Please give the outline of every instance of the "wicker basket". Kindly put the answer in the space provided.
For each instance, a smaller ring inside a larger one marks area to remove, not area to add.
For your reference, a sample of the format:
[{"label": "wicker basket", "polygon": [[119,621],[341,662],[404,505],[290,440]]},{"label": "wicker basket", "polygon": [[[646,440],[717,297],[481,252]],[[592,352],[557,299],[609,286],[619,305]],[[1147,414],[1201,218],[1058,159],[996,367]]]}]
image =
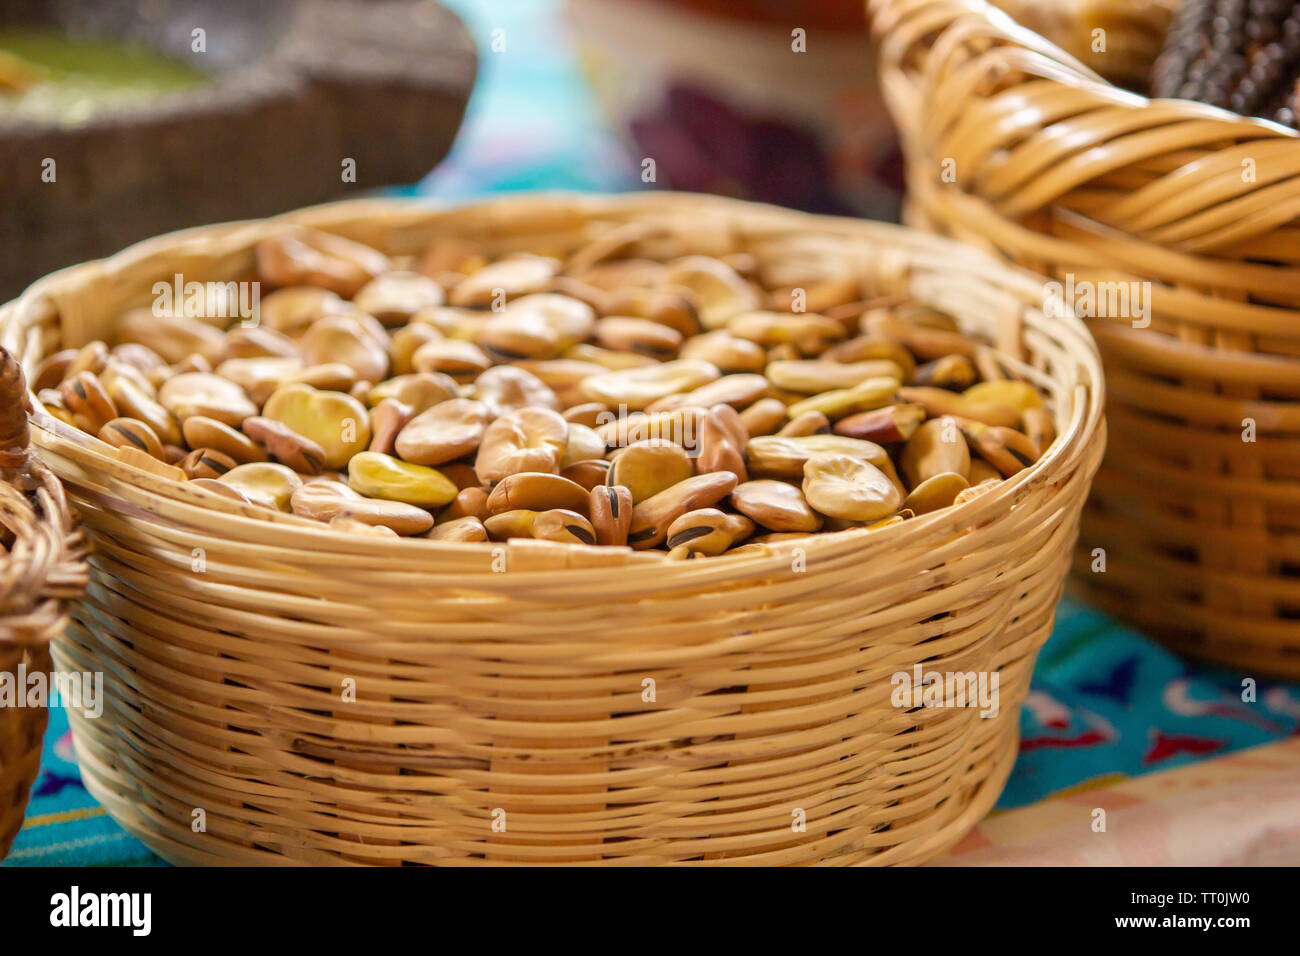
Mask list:
[{"label": "wicker basket", "polygon": [[30,448],[26,418],[27,388],[17,360],[7,352],[0,349],[0,616],[0,672],[19,694],[12,707],[0,700],[0,860],[5,856],[22,825],[29,792],[38,770],[49,710],[26,698],[26,687],[19,674],[50,673],[49,644],[68,624],[66,600],[81,596],[86,586],[85,533],[78,528],[58,481]]},{"label": "wicker basket", "polygon": [[1300,140],[1283,128],[1188,101],[1150,101],[1108,85],[1059,50],[978,0],[869,0],[882,48],[885,95],[902,128],[909,177],[908,222],[979,246],[1077,289],[1149,291],[1150,316],[1116,315],[1088,319],[1106,365],[1111,442],[1083,523],[1073,580],[1086,597],[1195,658],[1292,678],[1300,678]]},{"label": "wicker basket", "polygon": [[[1044,318],[1039,283],[952,243],[895,227],[818,217],[714,198],[658,194],[623,198],[521,197],[450,210],[394,201],[340,203],[287,217],[403,255],[420,251],[436,236],[470,236],[497,251],[527,248],[565,256],[613,229],[608,250],[746,251],[790,277],[852,267],[873,293],[906,292],[949,309],[1002,350],[1008,369],[1046,388],[1061,437],[1039,462],[996,490],[959,507],[874,532],[851,530],[771,547],[770,553],[678,563],[643,552],[526,541],[497,545],[356,537],[287,515],[258,512],[122,464],[101,443],[40,414],[36,441],[84,509],[97,549],[89,595],[55,657],[71,667],[102,659],[109,676],[104,717],[72,722],[86,785],[117,820],[166,858],[181,863],[423,863],[784,864],[917,863],[948,848],[992,806],[1015,759],[1018,708],[1063,585],[1080,510],[1103,446],[1100,363],[1081,323]],[[0,336],[32,364],[48,351],[104,336],[117,309],[145,301],[159,276],[226,280],[250,275],[254,242],[284,227],[275,220],[172,234],[46,278],[0,312]],[[925,670],[997,673],[1000,713],[986,720],[971,708],[894,708],[890,675],[924,664]]]}]

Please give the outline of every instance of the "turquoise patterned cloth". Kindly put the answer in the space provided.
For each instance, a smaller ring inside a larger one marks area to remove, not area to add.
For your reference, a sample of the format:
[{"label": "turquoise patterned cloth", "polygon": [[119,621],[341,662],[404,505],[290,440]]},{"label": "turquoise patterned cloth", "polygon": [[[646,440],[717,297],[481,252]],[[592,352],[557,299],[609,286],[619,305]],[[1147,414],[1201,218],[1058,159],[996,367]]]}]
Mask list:
[{"label": "turquoise patterned cloth", "polygon": [[[1136,633],[1067,598],[1059,609],[1055,631],[1039,658],[1030,699],[1021,716],[1021,756],[998,806],[1018,807],[1086,782],[1160,770],[1296,733],[1300,715],[1300,686],[1261,684],[1253,704],[1242,701],[1242,675],[1190,666]],[[634,164],[599,116],[559,29],[552,0],[501,2],[451,2],[481,39],[481,74],[465,127],[448,161],[409,192],[456,198],[513,190],[547,189],[620,190],[639,186]],[[111,821],[81,785],[63,712],[52,713],[42,771],[29,807],[28,820],[4,865],[163,865],[150,851]],[[486,41],[496,27],[506,29],[507,53],[492,54]]]}]

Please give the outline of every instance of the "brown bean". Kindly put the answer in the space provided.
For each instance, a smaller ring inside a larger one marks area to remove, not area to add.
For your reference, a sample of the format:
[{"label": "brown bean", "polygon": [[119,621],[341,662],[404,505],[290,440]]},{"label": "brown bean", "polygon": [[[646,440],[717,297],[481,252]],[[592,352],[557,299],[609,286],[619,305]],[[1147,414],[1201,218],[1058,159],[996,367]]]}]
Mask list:
[{"label": "brown bean", "polygon": [[679,517],[689,511],[713,505],[728,495],[738,485],[735,474],[719,472],[690,477],[642,501],[635,506],[627,543],[637,550],[655,547],[665,540],[669,526]]},{"label": "brown bean", "polygon": [[231,457],[213,449],[199,448],[188,453],[180,463],[181,468],[188,478],[219,478],[239,464]]},{"label": "brown bean", "polygon": [[417,372],[446,374],[458,382],[469,382],[488,369],[493,362],[473,343],[447,339],[426,342],[416,350],[412,357],[412,364]]},{"label": "brown bean", "polygon": [[598,544],[625,546],[632,520],[634,505],[631,491],[623,485],[602,485],[591,487],[589,495],[588,510]]},{"label": "brown bean", "polygon": [[184,422],[182,428],[186,444],[191,448],[210,448],[221,452],[239,463],[248,463],[268,460],[268,453],[251,438],[223,423],[204,416],[192,416]]},{"label": "brown bean", "polygon": [[114,447],[129,444],[157,459],[163,459],[163,450],[162,443],[154,430],[146,423],[136,419],[119,417],[110,420],[99,430],[98,437]]},{"label": "brown bean", "polygon": [[699,438],[699,450],[695,463],[696,473],[728,472],[733,474],[739,482],[745,482],[748,478],[743,452],[744,444],[737,444],[735,431],[714,412],[718,408],[730,408],[730,406],[716,406],[705,417],[702,423]]},{"label": "brown bean", "polygon": [[814,395],[835,389],[851,389],[871,379],[892,379],[896,382],[902,379],[904,371],[895,363],[888,360],[873,360],[844,364],[822,360],[771,361],[766,370],[767,379],[776,387],[807,395]]},{"label": "brown bean", "polygon": [[181,421],[197,415],[217,420],[233,427],[240,425],[245,418],[258,414],[258,409],[240,386],[215,374],[202,372],[190,372],[172,376],[159,390],[157,401]]},{"label": "brown bean", "polygon": [[919,427],[903,448],[900,458],[900,466],[910,488],[914,488],[935,475],[943,473],[954,473],[966,478],[970,469],[970,454],[958,420],[950,417],[929,419]]},{"label": "brown bean", "polygon": [[948,355],[917,367],[911,382],[917,386],[930,386],[959,391],[968,388],[977,379],[977,372],[970,358],[965,355]]},{"label": "brown bean", "polygon": [[760,298],[754,287],[725,263],[717,259],[699,255],[688,255],[669,263],[663,277],[664,285],[689,293],[696,313],[702,326],[707,329],[719,329],[736,315],[760,307]]},{"label": "brown bean", "polygon": [[424,465],[441,465],[471,453],[479,448],[487,428],[490,416],[487,407],[479,402],[469,399],[456,398],[442,402],[413,417],[395,438],[395,448],[398,455],[407,461]]},{"label": "brown bean", "polygon": [[958,394],[939,388],[915,386],[906,386],[898,389],[897,397],[899,402],[922,405],[931,417],[954,416],[981,422],[985,424],[1013,428],[1019,424],[1019,413],[1014,409],[1003,405],[987,403],[975,403]]},{"label": "brown bean", "polygon": [[740,484],[731,492],[730,501],[733,507],[757,523],[775,532],[815,532],[821,528],[823,520],[808,504],[800,488],[784,481],[761,479]]},{"label": "brown bean", "polygon": [[479,487],[467,487],[459,490],[455,499],[445,507],[438,517],[439,522],[471,517],[482,519],[488,516],[488,493]]},{"label": "brown bean", "polygon": [[440,373],[414,373],[397,376],[375,386],[368,392],[366,400],[373,407],[390,397],[411,407],[417,415],[440,403],[459,396],[459,388],[456,382],[448,376]]},{"label": "brown bean", "polygon": [[865,460],[838,454],[817,454],[804,464],[803,494],[810,506],[827,517],[854,522],[879,520],[896,512],[903,503],[903,495],[888,475]]},{"label": "brown bean", "polygon": [[411,323],[392,332],[388,345],[390,364],[390,375],[406,375],[415,373],[414,356],[418,349],[428,342],[441,340],[445,337],[433,326],[423,323]]},{"label": "brown bean", "polygon": [[958,332],[929,327],[909,320],[897,314],[896,310],[882,309],[868,312],[862,316],[861,331],[865,334],[890,339],[901,343],[920,359],[929,361],[953,354],[973,356],[975,343]]},{"label": "brown bean", "polygon": [[611,463],[606,480],[607,484],[624,486],[631,492],[633,503],[637,504],[691,477],[694,472],[694,467],[686,451],[676,443],[652,439],[635,443],[621,450]]},{"label": "brown bean", "polygon": [[648,319],[623,316],[609,316],[595,322],[594,334],[596,343],[603,348],[633,352],[650,356],[661,361],[673,359],[683,343],[683,335],[674,329]]},{"label": "brown bean", "polygon": [[526,370],[511,366],[495,366],[482,373],[474,382],[470,396],[487,407],[492,418],[499,418],[513,411],[527,407],[535,407],[558,410],[561,405],[553,390],[536,376]]},{"label": "brown bean", "polygon": [[136,343],[148,346],[170,364],[180,363],[192,355],[199,354],[211,364],[220,361],[225,351],[225,338],[221,331],[198,320],[184,316],[156,315],[150,308],[138,308],[122,313],[116,320],[114,326],[116,341],[124,343]]},{"label": "brown bean", "polygon": [[309,286],[294,286],[275,290],[262,297],[259,308],[260,326],[291,338],[299,337],[319,318],[328,314],[345,314],[350,306],[338,295],[326,289]]},{"label": "brown bean", "polygon": [[300,434],[282,422],[267,417],[253,416],[243,421],[243,429],[248,436],[264,445],[276,460],[300,474],[315,475],[324,469],[327,455],[324,448],[316,442]]},{"label": "brown bean", "polygon": [[612,407],[625,406],[632,410],[642,410],[657,400],[676,393],[690,391],[719,378],[721,373],[716,367],[707,362],[676,360],[650,366],[606,373],[592,376],[581,383],[580,391],[587,400],[602,402]]},{"label": "brown bean", "polygon": [[707,410],[700,407],[687,407],[668,412],[657,412],[652,414],[638,413],[603,421],[594,429],[610,448],[622,448],[641,441],[666,441],[688,448],[694,448],[698,440],[698,434]]},{"label": "brown bean", "polygon": [[870,441],[880,444],[894,444],[907,441],[926,418],[926,411],[921,405],[902,404],[887,406],[847,417],[835,423],[832,429],[834,433]]},{"label": "brown bean", "polygon": [[762,375],[746,374],[724,375],[724,376],[689,392],[667,396],[652,403],[646,410],[651,413],[691,406],[709,408],[718,404],[724,404],[738,409],[751,405],[772,391],[769,383]]},{"label": "brown bean", "polygon": [[483,524],[492,541],[504,541],[514,538],[532,538],[533,525],[537,517],[537,512],[530,510],[514,510],[496,514],[484,519]]},{"label": "brown bean", "polygon": [[241,358],[301,358],[300,351],[297,344],[286,335],[272,328],[264,326],[239,326],[226,332],[226,349],[223,358],[227,360]]},{"label": "brown bean", "polygon": [[346,315],[327,315],[314,322],[299,341],[303,363],[308,367],[335,363],[342,364],[351,369],[357,379],[377,383],[388,375],[389,361],[386,338],[377,339],[366,331],[361,323],[355,317]]},{"label": "brown bean", "polygon": [[510,413],[492,422],[483,433],[478,449],[474,467],[481,481],[494,483],[514,473],[525,471],[556,474],[567,442],[568,424],[555,410],[541,408],[525,408]]},{"label": "brown bean", "polygon": [[116,408],[121,415],[143,421],[151,427],[164,443],[178,444],[182,440],[181,426],[174,415],[160,404],[144,387],[126,377],[113,377],[107,384],[106,388]]},{"label": "brown bean", "polygon": [[798,437],[830,431],[830,422],[826,415],[819,411],[805,411],[792,417],[776,434],[780,437]]},{"label": "brown bean", "polygon": [[89,371],[81,371],[65,380],[59,387],[64,406],[85,431],[96,434],[111,420],[118,417],[118,410],[93,373]]},{"label": "brown bean", "polygon": [[492,490],[486,501],[487,513],[491,515],[511,510],[523,509],[541,512],[553,509],[585,512],[588,506],[589,492],[576,483],[557,474],[520,472],[504,477]]},{"label": "brown bean", "polygon": [[315,286],[332,291],[345,298],[350,298],[371,280],[390,270],[391,264],[387,257],[370,247],[339,236],[299,227],[258,243],[254,249],[257,270],[263,281],[274,286]]},{"label": "brown bean", "polygon": [[561,475],[589,490],[605,483],[611,466],[610,462],[601,458],[575,462],[562,470]]},{"label": "brown bean", "polygon": [[837,344],[826,350],[820,357],[825,360],[848,364],[873,360],[888,360],[894,362],[903,372],[902,381],[908,381],[912,378],[916,365],[914,357],[907,349],[897,342],[870,336],[860,336]]},{"label": "brown bean", "polygon": [[752,311],[737,315],[728,321],[726,329],[731,335],[748,340],[765,348],[788,346],[795,351],[790,357],[795,358],[801,355],[820,355],[832,344],[843,339],[845,335],[842,325],[823,316],[812,313],[796,314],[767,311]]},{"label": "brown bean", "polygon": [[630,287],[624,287],[607,294],[606,308],[600,311],[604,315],[625,315],[649,320],[674,330],[683,337],[694,336],[700,329],[700,323],[694,306],[690,297],[671,290]]},{"label": "brown bean", "polygon": [[594,529],[586,517],[573,511],[562,509],[550,509],[537,514],[532,527],[532,534],[535,539],[590,545],[596,545],[596,537]]},{"label": "brown bean", "polygon": [[340,481],[317,479],[301,485],[291,494],[290,505],[295,515],[329,523],[341,518],[349,518],[365,525],[386,527],[400,535],[417,535],[428,531],[433,525],[433,517],[424,509],[417,506],[390,500],[366,498]]},{"label": "brown bean", "polygon": [[815,455],[829,453],[861,458],[882,469],[890,468],[888,456],[884,449],[872,442],[835,435],[816,434],[791,438],[775,436],[762,436],[751,439],[747,446],[747,460],[750,473],[755,477],[781,478],[797,480],[803,478],[805,461]]},{"label": "brown bean", "polygon": [[559,262],[554,259],[528,254],[517,254],[480,267],[449,292],[448,300],[454,306],[488,306],[497,301],[506,301],[541,290],[558,271]]},{"label": "brown bean", "polygon": [[602,415],[608,416],[610,412],[609,408],[602,403],[582,403],[565,409],[562,413],[563,417],[572,424],[581,424],[593,429],[600,423]]},{"label": "brown bean", "polygon": [[714,508],[704,508],[690,511],[678,517],[669,527],[665,545],[671,550],[684,546],[694,553],[715,556],[752,534],[755,524],[745,516],[726,513]]},{"label": "brown bean", "polygon": [[923,515],[952,505],[959,494],[970,486],[965,476],[949,472],[944,472],[932,476],[916,486],[905,498],[903,506],[917,515]]},{"label": "brown bean", "polygon": [[77,349],[65,349],[48,356],[41,361],[31,379],[31,389],[35,392],[39,392],[45,389],[55,389],[62,382],[78,353]]},{"label": "brown bean", "polygon": [[683,344],[679,354],[681,358],[689,360],[700,360],[712,363],[725,374],[748,373],[761,373],[767,362],[766,351],[759,345],[747,339],[733,335],[723,329],[688,338]]},{"label": "brown bean", "polygon": [[368,450],[393,455],[395,442],[398,435],[415,416],[415,409],[393,398],[387,398],[378,403],[370,412],[372,434]]},{"label": "brown bean", "polygon": [[483,522],[476,516],[464,516],[437,524],[425,534],[425,538],[453,542],[482,542],[488,540],[488,534]]},{"label": "brown bean", "polygon": [[1011,428],[993,427],[976,422],[960,421],[961,430],[972,450],[998,470],[1003,477],[1010,477],[1031,466],[1039,458],[1037,445],[1024,434]]},{"label": "brown bean", "polygon": [[353,305],[371,315],[386,327],[394,328],[408,323],[412,315],[424,308],[440,306],[444,303],[444,294],[441,286],[430,278],[415,272],[392,271],[377,276],[356,292],[352,297]]},{"label": "brown bean", "polygon": [[754,437],[773,434],[787,422],[787,411],[784,403],[774,398],[765,398],[759,400],[741,412],[740,416],[749,435]]}]

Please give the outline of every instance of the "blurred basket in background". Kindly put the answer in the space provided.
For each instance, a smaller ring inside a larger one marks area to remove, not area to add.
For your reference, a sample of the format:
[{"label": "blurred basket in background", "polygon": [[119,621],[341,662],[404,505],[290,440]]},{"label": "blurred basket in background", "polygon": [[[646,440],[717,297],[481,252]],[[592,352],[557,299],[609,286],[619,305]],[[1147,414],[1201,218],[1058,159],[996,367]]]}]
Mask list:
[{"label": "blurred basket in background", "polygon": [[48,714],[48,696],[40,701],[29,699],[27,684],[19,675],[49,674],[51,667],[49,645],[68,623],[66,600],[80,596],[86,584],[85,537],[75,521],[58,481],[29,447],[26,411],[29,397],[19,363],[6,351],[0,349],[0,678],[11,686],[0,702],[0,860],[6,855],[23,822],[29,792],[38,772]]},{"label": "blurred basket in background", "polygon": [[[980,0],[869,0],[868,9],[881,42],[882,86],[901,131],[908,175],[906,221],[992,251],[1094,299],[1089,326],[1099,344],[1107,374],[1110,445],[1088,506],[1076,561],[1075,585],[1088,599],[1193,657],[1292,678],[1300,676],[1300,142],[1283,127],[1184,100],[1152,100],[1118,89],[1051,44]],[[1117,310],[1099,307],[1117,289],[1145,298],[1150,312]]]}]

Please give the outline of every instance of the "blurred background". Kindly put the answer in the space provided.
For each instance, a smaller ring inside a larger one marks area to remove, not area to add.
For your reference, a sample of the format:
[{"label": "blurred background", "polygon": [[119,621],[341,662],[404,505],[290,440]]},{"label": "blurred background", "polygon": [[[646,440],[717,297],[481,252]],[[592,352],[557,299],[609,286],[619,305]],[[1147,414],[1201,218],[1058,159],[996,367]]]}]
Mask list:
[{"label": "blurred background", "polygon": [[[739,3],[711,0],[453,0],[449,3],[479,39],[480,75],[462,133],[448,162],[421,184],[421,191],[444,196],[516,188],[630,189],[650,186],[740,196],[814,211],[896,218],[902,186],[899,157],[892,126],[877,94],[862,4],[853,0],[807,4],[784,0]],[[653,161],[653,181],[643,179],[648,159]]]},{"label": "blurred background", "polygon": [[44,273],[183,226],[259,216],[383,187],[448,198],[515,189],[686,189],[747,197],[815,211],[895,218],[901,191],[898,150],[874,82],[863,8],[856,0],[804,4],[775,0],[743,4],[711,0],[451,0],[442,6],[428,0],[0,0],[0,173],[6,215],[0,229],[0,294],[7,298]]}]

